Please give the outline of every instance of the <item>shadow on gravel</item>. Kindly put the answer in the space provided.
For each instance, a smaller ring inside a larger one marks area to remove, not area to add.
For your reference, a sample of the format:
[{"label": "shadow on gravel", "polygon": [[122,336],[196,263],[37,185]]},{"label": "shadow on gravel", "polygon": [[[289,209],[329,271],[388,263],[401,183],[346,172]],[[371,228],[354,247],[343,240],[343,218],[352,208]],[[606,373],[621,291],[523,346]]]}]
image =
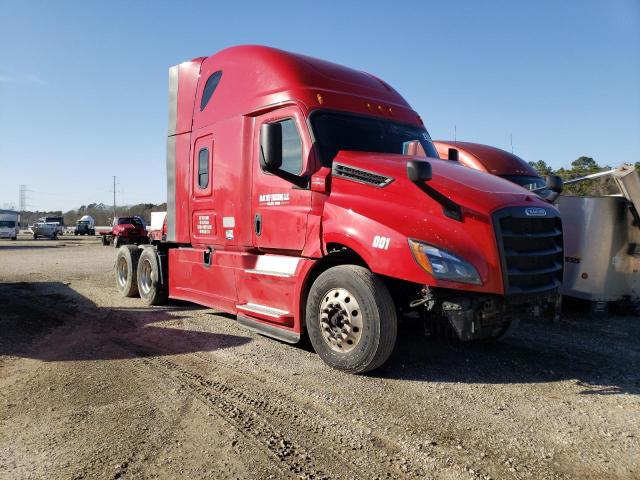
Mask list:
[{"label": "shadow on gravel", "polygon": [[18,250],[41,249],[47,249],[64,247],[66,245],[60,245],[51,243],[53,244],[27,245],[22,244],[16,245],[0,245],[0,251],[11,250]]},{"label": "shadow on gravel", "polygon": [[[55,282],[0,284],[0,356],[16,356],[47,361],[108,360],[170,355],[217,350],[236,347],[249,342],[250,338],[246,337],[180,329],[178,324],[183,316],[169,315],[173,311],[188,312],[192,305],[179,303],[165,307],[141,308],[101,308],[63,283]],[[171,321],[172,325],[156,326],[152,323]]]},{"label": "shadow on gravel", "polygon": [[395,351],[387,364],[371,376],[404,380],[498,384],[573,381],[583,389],[579,394],[592,395],[605,395],[626,393],[640,394],[640,318],[628,316],[613,316],[600,319],[583,318],[578,321],[551,323],[523,323],[511,338],[496,343],[447,343],[425,338],[416,326],[401,329]]}]

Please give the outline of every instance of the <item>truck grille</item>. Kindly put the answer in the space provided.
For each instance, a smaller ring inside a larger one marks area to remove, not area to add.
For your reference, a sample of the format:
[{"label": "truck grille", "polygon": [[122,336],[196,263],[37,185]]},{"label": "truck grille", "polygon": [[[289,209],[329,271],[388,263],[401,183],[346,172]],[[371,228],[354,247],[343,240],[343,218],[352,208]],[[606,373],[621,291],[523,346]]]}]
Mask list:
[{"label": "truck grille", "polygon": [[382,175],[372,172],[337,163],[334,163],[333,168],[333,175],[339,177],[358,182],[380,187],[384,187],[393,181],[393,178]]},{"label": "truck grille", "polygon": [[[557,213],[550,209],[510,207],[497,212],[493,215],[497,241],[501,257],[505,293],[509,295],[543,293],[561,287],[563,271],[563,243],[561,219]],[[527,211],[540,214],[543,209],[547,214],[543,216],[528,216]]]}]

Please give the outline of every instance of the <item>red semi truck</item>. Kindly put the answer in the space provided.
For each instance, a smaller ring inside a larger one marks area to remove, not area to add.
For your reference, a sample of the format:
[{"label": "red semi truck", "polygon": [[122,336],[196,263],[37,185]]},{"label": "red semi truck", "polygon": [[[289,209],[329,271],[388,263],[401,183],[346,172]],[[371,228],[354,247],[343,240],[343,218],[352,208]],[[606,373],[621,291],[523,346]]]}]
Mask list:
[{"label": "red semi truck", "polygon": [[536,193],[550,203],[554,203],[563,189],[563,182],[560,176],[554,175],[548,175],[546,181],[538,173],[534,168],[521,158],[514,154],[498,148],[483,144],[443,140],[436,140],[432,142],[441,158],[450,158],[452,152],[456,160],[462,165],[477,170],[493,174],[510,181],[528,190]]},{"label": "red semi truck", "polygon": [[[117,286],[125,296],[139,295],[149,305],[161,304],[169,297],[189,301],[235,314],[239,322],[254,331],[294,344],[306,333],[319,356],[332,367],[354,373],[372,370],[385,363],[395,345],[399,316],[414,311],[429,325],[449,326],[462,341],[498,337],[510,331],[521,318],[557,308],[562,274],[562,230],[557,209],[508,181],[440,159],[421,118],[391,86],[375,76],[321,60],[261,46],[241,46],[176,65],[169,70],[169,132],[167,146],[167,240],[141,248],[130,245],[119,248],[115,267]],[[411,155],[418,144],[428,158]]]}]

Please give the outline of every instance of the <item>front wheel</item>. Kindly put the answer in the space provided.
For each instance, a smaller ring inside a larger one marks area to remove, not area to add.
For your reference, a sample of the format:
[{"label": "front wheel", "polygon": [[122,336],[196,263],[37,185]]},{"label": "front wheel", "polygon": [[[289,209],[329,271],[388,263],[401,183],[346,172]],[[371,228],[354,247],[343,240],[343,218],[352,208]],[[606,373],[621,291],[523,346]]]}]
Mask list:
[{"label": "front wheel", "polygon": [[308,295],[306,311],[306,325],[309,337],[314,349],[326,364],[334,368],[351,373],[361,373],[373,370],[381,366],[390,356],[395,345],[397,334],[397,320],[395,306],[388,290],[380,278],[364,267],[352,265],[341,265],[329,269],[321,274],[314,282]]}]

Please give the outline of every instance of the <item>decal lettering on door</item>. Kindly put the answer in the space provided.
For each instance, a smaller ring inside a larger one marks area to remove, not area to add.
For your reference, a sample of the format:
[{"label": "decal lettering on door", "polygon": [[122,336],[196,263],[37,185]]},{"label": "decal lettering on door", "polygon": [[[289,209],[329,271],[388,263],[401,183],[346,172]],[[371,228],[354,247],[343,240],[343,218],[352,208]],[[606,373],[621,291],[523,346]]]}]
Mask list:
[{"label": "decal lettering on door", "polygon": [[196,227],[199,234],[202,235],[210,235],[212,232],[212,226],[209,215],[198,215],[198,222]]},{"label": "decal lettering on door", "polygon": [[289,193],[273,193],[269,194],[259,194],[259,201],[260,205],[272,206],[276,206],[288,203],[289,201]]}]

